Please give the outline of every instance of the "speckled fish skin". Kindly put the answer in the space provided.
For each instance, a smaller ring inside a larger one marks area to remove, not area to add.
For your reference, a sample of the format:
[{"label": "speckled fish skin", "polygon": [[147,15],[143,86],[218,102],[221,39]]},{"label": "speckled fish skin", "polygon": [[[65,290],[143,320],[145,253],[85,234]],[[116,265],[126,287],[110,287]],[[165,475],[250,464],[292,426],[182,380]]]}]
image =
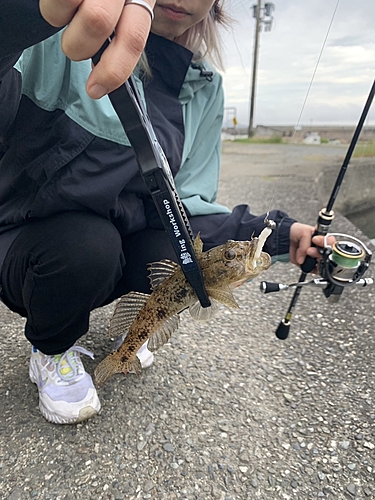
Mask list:
[{"label": "speckled fish skin", "polygon": [[[157,338],[158,332],[171,319],[190,306],[193,317],[193,305],[205,315],[206,309],[201,308],[194,290],[187,281],[180,266],[170,262],[172,271],[169,277],[158,283],[153,292],[149,295],[130,325],[126,338],[118,350],[108,355],[95,369],[95,381],[98,386],[102,385],[115,373],[126,373],[130,371],[140,372],[141,366],[136,354],[142,345],[149,339],[149,350],[152,335]],[[255,261],[255,254],[258,244],[258,238],[254,238],[250,241],[229,241],[206,252],[202,252],[202,243],[198,235],[194,244],[197,257],[202,269],[206,289],[209,297],[229,307],[238,307],[231,290],[237,287],[270,267],[271,259],[267,253],[261,252],[260,256]],[[128,296],[124,296],[120,300],[112,318],[116,318],[116,312],[122,301],[130,300]],[[159,343],[158,347],[168,341],[172,332],[168,333]],[[133,293],[132,297],[137,303],[137,298],[145,295]],[[151,281],[153,265],[151,265]],[[126,332],[117,332],[118,335]]]}]

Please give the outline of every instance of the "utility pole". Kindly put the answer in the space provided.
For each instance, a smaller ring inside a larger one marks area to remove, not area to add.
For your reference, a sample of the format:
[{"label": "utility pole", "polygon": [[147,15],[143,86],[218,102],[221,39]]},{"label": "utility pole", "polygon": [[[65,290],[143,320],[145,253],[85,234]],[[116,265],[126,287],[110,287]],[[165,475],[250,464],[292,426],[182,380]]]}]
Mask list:
[{"label": "utility pole", "polygon": [[265,31],[269,31],[271,30],[273,18],[272,13],[275,7],[273,3],[266,2],[263,9],[262,4],[262,0],[258,0],[258,4],[252,6],[253,10],[253,16],[256,20],[255,33],[254,39],[253,62],[250,104],[250,111],[248,131],[248,138],[254,136],[253,123],[255,104],[255,98],[256,82],[259,48],[259,36],[262,24],[265,24]]}]

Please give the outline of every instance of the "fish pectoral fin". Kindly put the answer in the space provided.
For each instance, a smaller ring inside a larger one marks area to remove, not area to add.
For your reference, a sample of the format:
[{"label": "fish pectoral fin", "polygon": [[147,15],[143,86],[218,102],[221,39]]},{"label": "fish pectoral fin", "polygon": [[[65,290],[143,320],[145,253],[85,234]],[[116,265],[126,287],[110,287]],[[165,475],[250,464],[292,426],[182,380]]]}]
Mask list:
[{"label": "fish pectoral fin", "polygon": [[189,312],[193,319],[197,321],[207,321],[211,319],[215,315],[218,310],[219,306],[216,300],[215,300],[210,297],[211,301],[211,307],[203,308],[198,300],[189,306]]},{"label": "fish pectoral fin", "polygon": [[[111,319],[108,331],[108,336],[116,338],[127,332],[136,317],[138,313],[150,297],[150,295],[138,292],[131,292],[121,297],[121,298],[117,304]],[[125,335],[123,340],[125,339],[126,335]]]},{"label": "fish pectoral fin", "polygon": [[233,295],[232,291],[228,288],[224,289],[221,289],[207,288],[207,292],[209,297],[214,299],[226,306],[232,308],[239,308],[239,306]]},{"label": "fish pectoral fin", "polygon": [[174,332],[178,329],[179,325],[179,315],[175,315],[166,320],[162,327],[155,331],[151,336],[148,341],[147,347],[152,353],[168,342]]},{"label": "fish pectoral fin", "polygon": [[209,297],[211,302],[211,306],[207,308],[203,308],[198,300],[189,307],[189,311],[192,317],[197,321],[207,321],[211,319],[215,315],[219,308],[219,303],[232,308],[240,308],[229,288],[225,289],[221,289],[207,288],[207,293]]},{"label": "fish pectoral fin", "polygon": [[167,259],[165,259],[158,262],[155,262],[148,265],[149,275],[150,284],[153,291],[157,289],[163,281],[168,278],[177,271],[181,267],[177,263]]}]

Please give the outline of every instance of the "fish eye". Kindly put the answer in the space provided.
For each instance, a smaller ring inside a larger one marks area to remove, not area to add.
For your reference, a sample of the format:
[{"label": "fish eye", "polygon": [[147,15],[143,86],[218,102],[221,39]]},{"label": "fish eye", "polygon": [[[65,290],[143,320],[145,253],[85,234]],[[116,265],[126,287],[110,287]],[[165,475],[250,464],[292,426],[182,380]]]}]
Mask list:
[{"label": "fish eye", "polygon": [[236,256],[236,252],[232,249],[230,249],[226,251],[224,255],[227,260],[233,260]]}]

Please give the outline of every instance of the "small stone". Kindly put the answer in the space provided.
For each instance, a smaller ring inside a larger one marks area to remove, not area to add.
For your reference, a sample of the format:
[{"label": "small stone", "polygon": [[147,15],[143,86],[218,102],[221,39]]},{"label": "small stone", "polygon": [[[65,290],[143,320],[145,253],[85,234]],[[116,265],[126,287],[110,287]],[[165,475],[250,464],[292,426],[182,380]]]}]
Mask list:
[{"label": "small stone", "polygon": [[356,494],[356,486],[352,483],[347,486],[347,491],[353,496],[357,495]]},{"label": "small stone", "polygon": [[146,427],[146,431],[145,431],[147,435],[151,434],[155,429],[155,427],[153,423],[151,423]]},{"label": "small stone", "polygon": [[153,489],[154,487],[154,482],[150,480],[147,480],[143,486],[143,491],[147,492]]},{"label": "small stone", "polygon": [[23,496],[23,491],[19,489],[16,489],[9,495],[8,500],[22,500]]},{"label": "small stone", "polygon": [[364,442],[363,445],[363,447],[367,448],[371,450],[373,450],[375,447],[375,445],[373,443],[369,442]]},{"label": "small stone", "polygon": [[344,450],[347,450],[350,446],[350,441],[342,441],[339,443],[339,447]]},{"label": "small stone", "polygon": [[174,448],[172,444],[170,443],[166,443],[163,445],[163,449],[168,452],[174,452]]},{"label": "small stone", "polygon": [[147,442],[148,441],[142,440],[144,441],[139,441],[137,444],[137,449],[138,451],[142,451],[145,446],[146,446]]},{"label": "small stone", "polygon": [[244,466],[239,466],[239,470],[243,473],[245,474],[248,470],[248,467]]},{"label": "small stone", "polygon": [[270,475],[268,477],[268,482],[271,487],[274,487],[276,483],[274,477]]}]

